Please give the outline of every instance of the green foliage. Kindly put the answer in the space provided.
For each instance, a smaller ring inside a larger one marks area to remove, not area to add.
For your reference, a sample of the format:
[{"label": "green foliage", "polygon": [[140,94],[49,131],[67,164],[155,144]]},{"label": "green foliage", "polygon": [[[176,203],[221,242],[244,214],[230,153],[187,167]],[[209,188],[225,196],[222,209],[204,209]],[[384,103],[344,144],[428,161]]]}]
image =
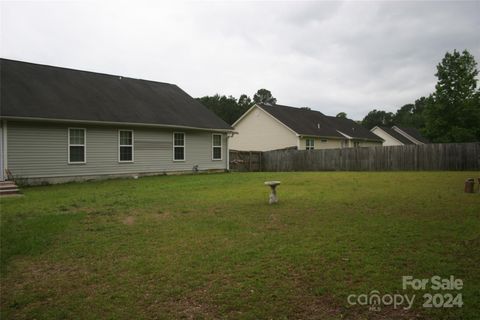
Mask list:
[{"label": "green foliage", "polygon": [[256,103],[261,103],[276,104],[276,98],[274,98],[272,94],[269,90],[265,89],[259,89],[255,94],[253,98],[253,101]]},{"label": "green foliage", "polygon": [[466,50],[461,53],[455,50],[452,54],[448,52],[438,65],[436,75],[438,79],[435,92],[427,97],[421,97],[412,104],[407,104],[398,109],[395,114],[386,111],[372,110],[363,120],[361,124],[370,129],[376,125],[390,126],[395,125],[406,127],[413,127],[418,129],[433,142],[468,142],[480,140],[480,92],[477,88],[477,72],[475,58]]},{"label": "green foliage", "polygon": [[431,97],[426,98],[422,97],[416,100],[414,104],[408,104],[398,109],[394,116],[393,120],[394,124],[405,127],[422,128],[425,126],[424,112],[428,103],[431,103],[432,99]]},{"label": "green foliage", "polygon": [[276,99],[272,96],[270,91],[265,89],[259,89],[254,97],[254,102],[247,94],[242,94],[237,100],[235,97],[222,95],[217,94],[213,96],[207,96],[196,98],[197,100],[229,124],[232,124],[251,107],[255,103],[269,103],[276,104]]},{"label": "green foliage", "polygon": [[336,117],[339,118],[347,118],[347,114],[345,112],[341,112],[337,114]]},{"label": "green foliage", "polygon": [[[465,177],[475,176],[475,172],[264,172],[202,175],[150,177],[25,188],[23,197],[0,198],[0,226],[2,262],[6,267],[1,279],[0,319],[238,319],[370,319],[372,314],[367,308],[347,305],[347,296],[378,290],[383,293],[402,292],[401,281],[403,275],[428,278],[434,275],[459,277],[465,282],[463,308],[424,308],[418,303],[410,313],[402,309],[384,308],[374,316],[380,319],[478,319],[480,280],[478,269],[480,258],[478,231],[480,227],[478,196],[461,192]],[[278,190],[280,201],[276,206],[267,205],[269,189],[262,182],[268,180],[283,181]]]},{"label": "green foliage", "polygon": [[371,129],[376,126],[392,126],[394,123],[394,114],[390,112],[387,112],[382,110],[378,110],[374,109],[374,110],[369,112],[364,118],[362,121],[362,125],[368,129]]},{"label": "green foliage", "polygon": [[426,118],[425,134],[431,139],[436,142],[457,142],[480,141],[480,93],[477,89],[477,78],[478,73],[476,61],[472,55],[466,50],[461,53],[455,50],[451,53],[447,52],[441,63],[437,65],[437,73],[435,74],[438,79],[435,91],[433,95],[433,102],[429,104],[425,114]]},{"label": "green foliage", "polygon": [[248,96],[244,95],[241,96],[238,101],[233,96],[229,96],[219,95],[217,94],[213,96],[206,96],[196,99],[199,101],[209,109],[229,124],[233,124],[240,116],[250,108],[251,104],[251,100]]},{"label": "green foliage", "polygon": [[237,103],[240,108],[247,110],[253,105],[252,102],[251,98],[245,94],[242,94],[239,98]]}]

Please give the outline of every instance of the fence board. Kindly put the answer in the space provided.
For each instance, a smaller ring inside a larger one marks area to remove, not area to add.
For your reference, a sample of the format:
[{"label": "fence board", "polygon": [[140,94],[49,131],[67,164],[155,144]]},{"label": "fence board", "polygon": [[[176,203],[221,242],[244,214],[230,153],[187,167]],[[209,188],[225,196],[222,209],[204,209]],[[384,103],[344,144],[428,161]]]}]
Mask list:
[{"label": "fence board", "polygon": [[240,151],[230,150],[229,156],[230,166],[230,170],[235,171],[261,171],[262,165],[262,152],[248,151]]},{"label": "fence board", "polygon": [[258,164],[252,171],[330,171],[334,170],[343,171],[377,171],[400,170],[480,170],[480,142],[473,143],[460,143],[436,144],[356,148],[312,150],[278,150],[256,153]]}]

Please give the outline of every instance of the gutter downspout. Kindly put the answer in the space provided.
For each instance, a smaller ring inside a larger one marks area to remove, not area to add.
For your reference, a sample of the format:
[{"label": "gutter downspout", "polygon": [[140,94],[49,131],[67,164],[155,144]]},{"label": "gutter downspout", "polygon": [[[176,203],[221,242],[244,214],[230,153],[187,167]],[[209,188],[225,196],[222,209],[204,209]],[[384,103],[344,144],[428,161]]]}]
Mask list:
[{"label": "gutter downspout", "polygon": [[5,181],[6,179],[7,181],[8,177],[5,177],[5,170],[8,169],[8,158],[7,154],[8,150],[7,141],[7,120],[3,120],[2,127],[2,140],[3,138],[2,144],[3,168],[0,169],[3,170],[3,175]]},{"label": "gutter downspout", "polygon": [[238,132],[230,132],[226,134],[226,159],[227,163],[226,164],[226,169],[228,173],[230,171],[229,158],[229,142],[228,144],[229,138],[232,138]]}]

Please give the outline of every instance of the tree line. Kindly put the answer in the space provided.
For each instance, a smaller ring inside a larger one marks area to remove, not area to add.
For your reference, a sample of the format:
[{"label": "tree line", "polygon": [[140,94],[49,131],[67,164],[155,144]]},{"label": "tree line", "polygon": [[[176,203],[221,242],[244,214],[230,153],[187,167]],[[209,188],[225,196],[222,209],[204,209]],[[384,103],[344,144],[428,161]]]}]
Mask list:
[{"label": "tree line", "polygon": [[[426,97],[420,97],[413,103],[406,104],[398,109],[395,113],[375,109],[369,112],[360,123],[368,129],[378,126],[385,126],[390,127],[394,125],[417,128],[428,138],[433,142],[461,142],[480,141],[480,91],[477,87],[477,64],[473,56],[466,50],[459,52],[455,50],[451,53],[447,52],[442,60],[437,66],[436,76],[438,80],[433,93]],[[197,99],[229,124],[232,124],[255,103],[263,103],[276,104],[276,100],[268,89],[259,89],[251,98],[244,93],[238,98],[223,95],[205,96]],[[346,112],[339,112],[336,117],[347,118]]]},{"label": "tree line", "polygon": [[213,96],[205,96],[196,99],[216,114],[226,122],[231,125],[244,113],[252,106],[256,103],[268,103],[274,105],[277,101],[269,90],[265,89],[260,89],[253,95],[253,99],[243,93],[238,99],[232,96],[228,96],[216,94]]},{"label": "tree line", "polygon": [[477,64],[473,56],[466,50],[459,52],[455,49],[452,54],[448,52],[437,66],[435,91],[428,96],[419,98],[413,103],[407,104],[401,107],[394,113],[375,109],[367,114],[362,121],[362,125],[369,129],[375,126],[390,126],[394,125],[417,128],[428,138],[433,142],[465,142],[480,141],[480,91],[477,86],[478,82],[477,77],[478,73]]}]

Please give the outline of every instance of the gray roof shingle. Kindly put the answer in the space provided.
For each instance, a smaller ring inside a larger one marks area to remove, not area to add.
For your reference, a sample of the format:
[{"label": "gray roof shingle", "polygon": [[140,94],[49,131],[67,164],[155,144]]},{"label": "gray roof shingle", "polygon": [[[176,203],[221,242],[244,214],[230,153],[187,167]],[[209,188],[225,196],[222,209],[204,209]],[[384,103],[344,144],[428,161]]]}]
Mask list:
[{"label": "gray roof shingle", "polygon": [[232,130],[230,126],[216,115],[177,86],[173,84],[163,83],[51,66],[30,63],[4,59],[0,59],[1,83],[1,104],[0,117],[21,117],[72,120],[118,122],[189,127],[222,130]]},{"label": "gray roof shingle", "polygon": [[281,105],[275,105],[259,104],[259,106],[299,135],[341,138],[346,138],[339,131],[355,139],[362,139],[366,140],[383,141],[380,138],[352,120],[327,116],[318,111]]},{"label": "gray roof shingle", "polygon": [[428,139],[422,136],[418,129],[411,127],[406,127],[394,126],[396,127],[410,136],[415,139],[421,142],[426,144],[431,143]]},{"label": "gray roof shingle", "polygon": [[332,122],[336,129],[349,136],[358,139],[362,139],[380,141],[384,141],[379,137],[371,132],[361,125],[350,119],[345,118],[341,118],[330,116],[326,117]]},{"label": "gray roof shingle", "polygon": [[379,126],[380,129],[384,131],[391,136],[402,143],[407,145],[410,144],[414,144],[413,142],[401,134],[396,131],[392,128],[387,127]]}]

